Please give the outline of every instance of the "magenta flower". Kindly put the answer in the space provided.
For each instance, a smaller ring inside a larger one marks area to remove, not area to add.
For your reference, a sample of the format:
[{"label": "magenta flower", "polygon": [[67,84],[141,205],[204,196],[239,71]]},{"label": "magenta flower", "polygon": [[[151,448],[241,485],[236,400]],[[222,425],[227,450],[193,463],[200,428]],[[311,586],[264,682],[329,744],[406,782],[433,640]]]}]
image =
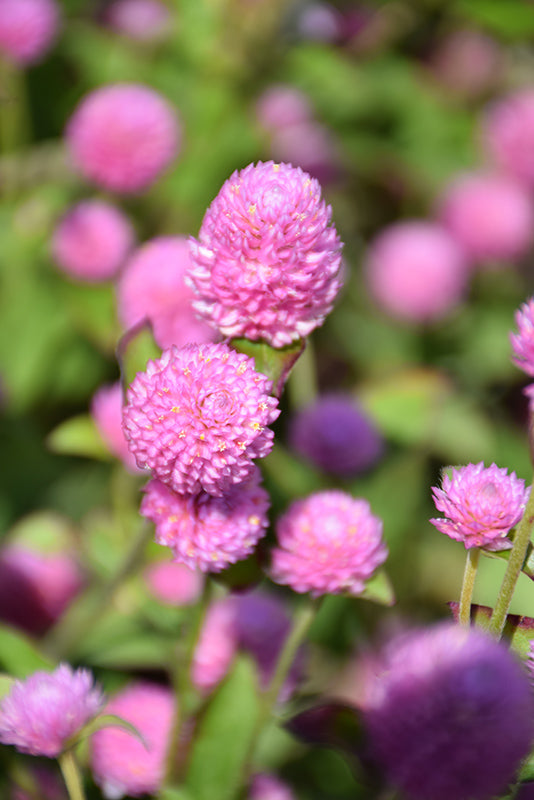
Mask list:
[{"label": "magenta flower", "polygon": [[441,532],[458,541],[462,541],[466,549],[482,547],[488,550],[495,551],[511,548],[512,542],[506,538],[508,533],[520,520],[523,515],[529,495],[529,489],[525,489],[524,481],[517,478],[513,471],[509,476],[505,468],[498,468],[494,463],[488,468],[481,462],[475,465],[471,464],[451,471],[451,476],[443,475],[442,488],[432,487],[433,498],[437,509],[445,514],[445,518],[434,518],[429,521]]},{"label": "magenta flower", "polygon": [[111,453],[122,462],[127,469],[132,472],[139,472],[134,457],[130,451],[122,427],[123,394],[120,382],[100,387],[92,398],[90,411],[101,438]]},{"label": "magenta flower", "polygon": [[493,104],[489,108],[484,119],[482,131],[483,140],[489,155],[497,166],[531,187],[534,185],[534,90],[527,88],[514,92]]},{"label": "magenta flower", "polygon": [[38,671],[23,681],[16,681],[10,691],[0,702],[0,742],[7,745],[14,745],[20,752],[54,758],[59,756],[68,742],[90,720],[100,712],[103,702],[101,688],[95,687],[92,676],[89,671],[82,669],[73,670],[68,664],[61,664],[53,673]]},{"label": "magenta flower", "polygon": [[231,175],[205,214],[198,240],[191,240],[192,267],[190,281],[198,297],[194,307],[203,317],[226,336],[265,340],[274,347],[281,347],[309,334],[324,321],[340,288],[341,243],[331,220],[331,208],[323,202],[318,182],[299,169],[290,165],[259,162]]},{"label": "magenta flower", "polygon": [[152,595],[162,603],[172,606],[182,606],[195,603],[201,595],[204,581],[201,571],[191,569],[185,564],[167,561],[158,561],[147,568],[144,574],[145,580]]},{"label": "magenta flower", "polygon": [[366,583],[381,564],[386,560],[388,552],[382,538],[382,521],[372,514],[368,503],[362,499],[355,499],[342,491],[332,490],[314,494],[302,500],[295,501],[278,521],[277,528],[278,546],[273,549],[272,558],[271,577],[275,582],[288,585],[295,591],[301,593],[310,592],[314,597],[329,593],[335,594],[345,592],[356,597],[364,591]]},{"label": "magenta flower", "polygon": [[161,358],[148,363],[146,372],[138,373],[128,390],[128,403],[123,412],[123,428],[139,467],[151,469],[154,476],[178,493],[191,494],[203,491],[219,497],[233,485],[247,480],[253,471],[253,459],[264,457],[272,448],[273,432],[266,427],[278,417],[277,400],[269,395],[273,384],[262,374],[255,371],[253,359],[238,353],[225,344],[189,345],[179,349],[174,346],[164,352]]},{"label": "magenta flower", "polygon": [[124,193],[135,193],[147,189],[171,163],[178,151],[180,136],[180,128],[176,113],[166,100],[150,87],[142,85],[125,83],[104,86],[92,92],[84,98],[75,110],[68,124],[66,132],[67,143],[74,165],[87,179],[108,190]]},{"label": "magenta flower", "polygon": [[169,26],[170,14],[168,7],[158,0],[115,0],[106,12],[106,22],[119,33],[137,41],[153,41],[163,37]]},{"label": "magenta flower", "polygon": [[133,797],[157,793],[164,777],[166,755],[169,744],[174,713],[174,700],[172,692],[167,687],[146,683],[137,683],[129,685],[110,700],[105,709],[105,713],[114,714],[131,723],[143,737],[144,743],[132,734],[117,727],[107,727],[100,730],[91,737],[91,767],[95,781],[100,786],[105,797],[114,800],[125,795]]},{"label": "magenta flower", "polygon": [[500,794],[514,778],[522,760],[530,752],[534,731],[534,706],[532,690],[523,666],[506,647],[478,629],[466,629],[446,622],[431,629],[397,636],[389,643],[376,670],[364,719],[369,739],[368,755],[387,778],[408,800],[486,800]]},{"label": "magenta flower", "polygon": [[59,8],[55,0],[0,0],[0,53],[14,63],[20,66],[25,66],[37,62],[47,53],[56,37],[60,22]]},{"label": "magenta flower", "polygon": [[267,773],[259,773],[254,776],[251,783],[248,800],[295,800],[295,796],[288,785],[275,776]]},{"label": "magenta flower", "polygon": [[91,200],[82,202],[71,208],[58,224],[52,237],[52,254],[61,269],[67,274],[77,279],[95,282],[108,280],[116,274],[134,243],[135,236],[132,226],[126,216],[117,208],[107,203],[97,200]]},{"label": "magenta flower", "polygon": [[180,347],[189,343],[205,343],[216,338],[213,329],[197,317],[192,304],[194,296],[192,290],[184,283],[184,276],[191,265],[188,239],[178,237],[158,237],[144,244],[130,258],[121,274],[117,288],[118,314],[123,326],[126,330],[147,317],[152,324],[155,340],[162,349],[175,345]]},{"label": "magenta flower", "polygon": [[191,679],[196,688],[203,692],[209,693],[227,674],[236,653],[238,645],[235,624],[235,613],[232,603],[224,599],[212,604],[208,610],[195,650],[191,668]]},{"label": "magenta flower", "polygon": [[524,303],[516,313],[515,318],[519,333],[510,335],[513,352],[512,361],[529,376],[534,377],[534,298],[531,298],[528,302]]},{"label": "magenta flower", "polygon": [[267,88],[257,100],[255,112],[258,122],[267,130],[272,133],[299,124],[311,122],[313,118],[313,114],[309,99],[304,93],[292,86],[283,84],[276,84]]},{"label": "magenta flower", "polygon": [[141,514],[155,523],[156,529],[155,539],[157,543],[171,548],[175,559],[193,569],[198,569],[204,572],[218,572],[249,555],[266,532],[268,523],[267,512],[269,505],[268,493],[260,486],[260,472],[255,466],[254,470],[247,481],[229,489],[224,495],[215,497],[204,492],[193,495],[176,493],[159,481],[153,480],[147,484],[140,510]]}]

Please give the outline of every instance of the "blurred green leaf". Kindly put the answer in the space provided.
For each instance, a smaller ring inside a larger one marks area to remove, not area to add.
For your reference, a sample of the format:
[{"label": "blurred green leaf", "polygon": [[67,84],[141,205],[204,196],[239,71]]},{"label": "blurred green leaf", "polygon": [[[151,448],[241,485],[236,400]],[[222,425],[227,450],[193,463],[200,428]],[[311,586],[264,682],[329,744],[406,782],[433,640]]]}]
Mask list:
[{"label": "blurred green leaf", "polygon": [[454,9],[472,23],[485,27],[490,31],[495,34],[513,39],[528,39],[534,32],[534,6],[521,0],[507,0],[503,4],[502,0],[456,0]]},{"label": "blurred green leaf", "polygon": [[230,344],[237,351],[254,358],[256,370],[267,376],[273,382],[273,394],[277,397],[281,396],[286,381],[293,367],[305,348],[306,344],[305,340],[300,339],[296,342],[283,348],[273,348],[265,342],[253,342],[246,339],[233,339]]},{"label": "blurred green leaf", "polygon": [[385,571],[381,568],[366,584],[364,591],[358,597],[381,605],[392,606],[395,604],[395,597],[392,585]]},{"label": "blurred green leaf", "polygon": [[61,552],[67,550],[72,543],[73,524],[70,520],[56,512],[43,510],[26,515],[9,531],[10,540],[18,544],[44,553],[51,552]]},{"label": "blurred green leaf", "polygon": [[0,624],[0,665],[1,669],[17,678],[24,678],[37,670],[49,670],[53,665],[39,650],[32,641],[21,633]]},{"label": "blurred green leaf", "polygon": [[6,695],[11,689],[15,680],[12,676],[5,674],[0,673],[0,699]]},{"label": "blurred green leaf", "polygon": [[47,445],[54,453],[65,455],[73,455],[94,458],[101,460],[112,460],[112,455],[104,443],[91,416],[83,414],[69,419],[63,422],[52,431],[47,438]]}]

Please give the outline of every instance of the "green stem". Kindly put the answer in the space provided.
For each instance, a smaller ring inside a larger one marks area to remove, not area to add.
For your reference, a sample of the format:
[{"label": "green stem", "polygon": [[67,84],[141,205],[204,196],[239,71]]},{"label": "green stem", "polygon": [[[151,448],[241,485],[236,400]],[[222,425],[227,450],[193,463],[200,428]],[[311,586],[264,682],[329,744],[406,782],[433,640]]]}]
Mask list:
[{"label": "green stem", "polygon": [[480,548],[472,548],[467,551],[467,555],[460,598],[459,613],[458,620],[461,625],[469,627],[471,619],[471,606],[473,593],[480,553]]},{"label": "green stem", "polygon": [[85,800],[85,794],[83,788],[80,771],[72,749],[69,749],[59,756],[59,764],[67,789],[70,800]]},{"label": "green stem", "polygon": [[530,496],[523,516],[516,530],[514,541],[505,573],[490,622],[489,631],[499,639],[504,629],[508,612],[516,585],[525,559],[534,523],[534,489],[531,489]]},{"label": "green stem", "polygon": [[293,410],[296,411],[309,404],[317,397],[318,391],[318,381],[316,371],[315,355],[313,345],[309,337],[306,342],[306,346],[289,377],[288,386],[289,401]]}]

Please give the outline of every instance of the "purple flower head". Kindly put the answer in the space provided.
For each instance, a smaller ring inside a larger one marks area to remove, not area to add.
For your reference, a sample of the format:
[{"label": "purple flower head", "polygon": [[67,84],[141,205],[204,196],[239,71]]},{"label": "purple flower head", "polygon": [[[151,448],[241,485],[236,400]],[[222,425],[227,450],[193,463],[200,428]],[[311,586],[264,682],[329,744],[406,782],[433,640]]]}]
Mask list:
[{"label": "purple flower head", "polygon": [[496,166],[531,187],[534,185],[534,90],[527,88],[515,92],[492,104],[487,111],[483,122],[482,135],[487,152]]},{"label": "purple flower head", "polygon": [[170,164],[177,154],[180,137],[180,129],[176,113],[164,98],[148,86],[124,83],[108,85],[98,88],[82,99],[69,121],[66,132],[67,143],[73,163],[86,178],[102,188],[121,193],[135,193],[147,189]]},{"label": "purple flower head", "polygon": [[117,458],[122,461],[125,467],[131,472],[139,472],[133,455],[130,451],[122,427],[123,394],[120,382],[109,385],[105,385],[99,388],[92,398],[90,411],[101,438],[111,453]]},{"label": "purple flower head", "polygon": [[295,800],[295,797],[288,785],[275,776],[267,773],[258,773],[253,777],[250,788],[248,800]]},{"label": "purple flower head", "polygon": [[322,199],[319,183],[300,169],[284,163],[260,162],[233,174],[225,183],[205,214],[198,240],[191,240],[192,269],[190,273],[190,282],[198,297],[194,306],[203,317],[226,336],[266,341],[274,347],[281,347],[309,334],[324,321],[340,288],[341,243],[331,220],[331,209]]},{"label": "purple flower head", "polygon": [[215,496],[202,492],[195,494],[178,494],[159,481],[152,479],[145,488],[145,495],[141,504],[141,514],[155,523],[156,529],[155,539],[157,543],[171,548],[175,559],[191,568],[206,572],[218,572],[251,554],[260,538],[265,535],[268,523],[267,514],[269,503],[268,493],[260,486],[260,471],[255,467],[250,476],[245,482],[231,488],[221,496]]},{"label": "purple flower head", "polygon": [[300,455],[325,472],[344,477],[353,476],[373,465],[380,457],[383,451],[383,441],[373,424],[360,409],[355,400],[349,395],[323,395],[316,402],[300,411],[291,422],[289,432],[289,440],[292,448]]},{"label": "purple flower head", "polygon": [[524,481],[516,477],[515,473],[507,474],[506,468],[498,468],[494,463],[488,468],[481,462],[452,470],[451,475],[444,475],[441,488],[433,487],[432,492],[436,508],[444,514],[446,518],[434,518],[429,520],[439,531],[464,544],[466,548],[481,547],[493,551],[508,549],[513,545],[507,537],[508,532],[521,520],[529,495],[529,489],[525,489]]},{"label": "purple flower head", "polygon": [[148,362],[146,371],[136,375],[127,393],[128,403],[123,412],[123,428],[139,467],[151,469],[154,476],[178,493],[191,494],[203,491],[221,497],[232,485],[246,481],[254,470],[253,459],[264,457],[272,448],[273,432],[266,427],[278,417],[277,400],[269,395],[272,385],[266,377],[255,370],[253,359],[236,352],[223,343],[169,348],[159,359]]},{"label": "purple flower head", "polygon": [[512,360],[516,365],[528,375],[534,377],[534,298],[531,298],[528,302],[524,303],[516,313],[515,318],[519,333],[510,335],[510,339],[514,353]]},{"label": "purple flower head", "polygon": [[278,521],[277,528],[278,546],[273,549],[272,558],[271,577],[275,582],[288,585],[295,591],[301,593],[309,592],[314,596],[345,592],[356,597],[364,591],[366,582],[386,559],[388,552],[382,538],[382,521],[372,514],[368,503],[362,499],[356,499],[341,491],[332,490],[314,494],[302,500],[295,501]]},{"label": "purple flower head", "polygon": [[39,61],[48,51],[56,37],[60,23],[60,17],[59,8],[55,0],[0,0],[0,54],[19,66],[25,66]]},{"label": "purple flower head", "polygon": [[201,595],[204,581],[201,571],[191,569],[184,564],[170,561],[158,561],[147,568],[144,574],[145,580],[152,595],[162,603],[172,606],[182,606],[195,603]]},{"label": "purple flower head", "polygon": [[214,339],[215,334],[212,328],[197,318],[192,305],[193,291],[184,283],[184,277],[190,266],[189,241],[184,237],[158,237],[144,244],[130,258],[121,274],[117,288],[118,314],[124,328],[128,329],[145,318],[149,319],[152,324],[156,342],[164,350],[172,345],[183,346],[189,343],[205,343]]},{"label": "purple flower head", "polygon": [[481,631],[444,623],[431,629],[401,635],[390,642],[382,656],[381,665],[376,672],[369,705],[363,715],[368,735],[369,755],[391,783],[410,800],[486,800],[499,794],[513,778],[522,760],[529,752],[534,734],[534,700],[528,678],[522,665],[506,647]]},{"label": "purple flower head", "polygon": [[170,21],[170,15],[168,7],[158,0],[115,0],[106,12],[106,20],[109,26],[121,34],[137,41],[154,41],[164,36]]},{"label": "purple flower head", "polygon": [[14,745],[20,752],[54,758],[60,755],[68,741],[90,720],[100,712],[103,702],[102,690],[95,686],[91,673],[83,669],[73,670],[68,664],[61,664],[53,673],[38,671],[23,681],[16,681],[10,691],[0,702],[0,742],[7,745]]},{"label": "purple flower head", "polygon": [[107,727],[100,730],[91,737],[91,767],[96,783],[101,787],[104,797],[114,800],[125,795],[134,797],[157,794],[164,776],[166,755],[169,743],[174,712],[174,700],[172,692],[166,687],[145,683],[137,683],[129,685],[110,700],[105,709],[106,713],[118,715],[133,725],[143,737],[145,745],[133,734],[116,727]]}]

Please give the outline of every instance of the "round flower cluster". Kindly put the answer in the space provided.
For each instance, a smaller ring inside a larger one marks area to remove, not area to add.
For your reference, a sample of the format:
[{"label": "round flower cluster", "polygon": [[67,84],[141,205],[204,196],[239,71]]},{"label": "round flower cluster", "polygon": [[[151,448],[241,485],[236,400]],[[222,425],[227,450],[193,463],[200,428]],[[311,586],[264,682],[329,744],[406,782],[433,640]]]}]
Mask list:
[{"label": "round flower cluster", "polygon": [[511,334],[510,338],[514,355],[512,361],[529,376],[534,377],[534,297],[527,302],[522,304],[515,317],[518,330],[518,334]]},{"label": "round flower cluster", "polygon": [[191,679],[196,688],[206,693],[211,691],[226,675],[234,658],[238,647],[237,634],[235,627],[235,615],[232,603],[224,599],[212,604],[207,612],[194,653],[191,668]]},{"label": "round flower cluster", "polygon": [[19,66],[29,65],[41,59],[46,53],[55,39],[59,26],[60,19],[59,8],[55,0],[1,0],[0,5],[0,53]]},{"label": "round flower cluster", "polygon": [[341,286],[341,243],[331,220],[331,208],[323,202],[319,183],[300,169],[289,165],[259,162],[231,175],[205,214],[198,240],[191,240],[192,267],[189,280],[198,297],[194,305],[199,314],[226,336],[266,341],[274,347],[282,347],[310,333],[324,321]]},{"label": "round flower cluster", "polygon": [[491,106],[487,112],[482,127],[482,134],[487,151],[494,162],[501,169],[532,187],[534,182],[534,91],[530,89],[522,89],[511,94]]},{"label": "round flower cluster", "polygon": [[101,438],[113,456],[119,459],[130,472],[138,472],[135,459],[129,449],[122,427],[123,394],[120,382],[109,385],[104,385],[97,390],[92,399],[90,411]]},{"label": "round flower cluster", "polygon": [[441,488],[432,487],[433,498],[437,509],[445,514],[445,518],[436,518],[429,520],[439,531],[464,544],[466,548],[481,547],[491,551],[497,551],[511,548],[512,542],[506,538],[508,533],[520,520],[524,512],[530,491],[525,488],[524,481],[516,477],[515,473],[507,474],[506,468],[498,468],[494,463],[488,468],[481,462],[452,470],[451,476],[444,476]]},{"label": "round flower cluster", "polygon": [[272,448],[273,432],[266,427],[278,417],[277,400],[269,395],[271,383],[265,376],[255,370],[253,360],[223,344],[188,345],[180,349],[173,347],[165,351],[160,359],[148,362],[146,372],[138,373],[127,392],[128,401],[123,411],[123,429],[140,468],[149,467],[154,476],[178,493],[193,494],[203,491],[215,496],[222,496],[233,485],[247,481],[253,470],[253,459],[265,456]]},{"label": "round flower cluster", "polygon": [[185,564],[162,560],[152,564],[148,567],[144,574],[145,581],[151,594],[162,603],[171,606],[182,606],[196,603],[201,594],[204,582],[202,572],[188,568]]},{"label": "round flower cluster", "polygon": [[382,539],[382,521],[372,514],[368,503],[362,499],[355,499],[342,491],[332,490],[318,493],[293,503],[285,514],[278,520],[277,529],[278,546],[273,549],[271,575],[275,582],[288,585],[295,591],[301,593],[310,592],[313,596],[346,592],[355,597],[364,591],[366,582],[387,558],[388,550]]},{"label": "round flower cluster", "polygon": [[105,19],[109,26],[121,34],[137,41],[154,41],[163,36],[168,27],[170,20],[170,13],[168,7],[158,0],[115,0],[107,10]]}]

